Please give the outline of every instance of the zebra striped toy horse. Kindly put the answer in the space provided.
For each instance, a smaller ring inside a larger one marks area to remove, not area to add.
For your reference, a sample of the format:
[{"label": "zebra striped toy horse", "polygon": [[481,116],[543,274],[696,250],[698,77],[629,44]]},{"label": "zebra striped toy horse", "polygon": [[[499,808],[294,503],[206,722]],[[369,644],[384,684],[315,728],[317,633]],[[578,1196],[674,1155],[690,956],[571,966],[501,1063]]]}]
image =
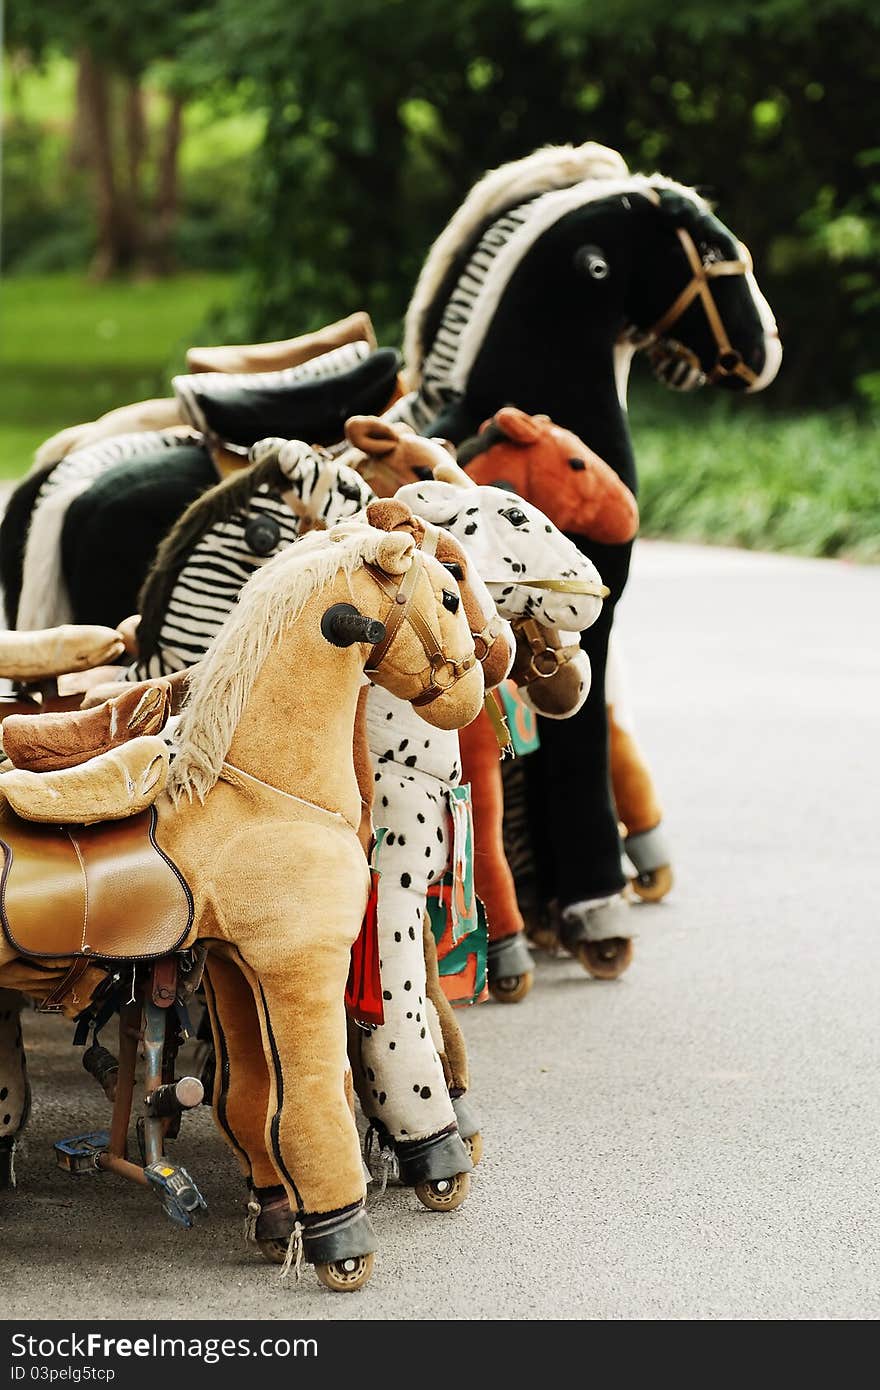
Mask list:
[{"label": "zebra striped toy horse", "polygon": [[[368,342],[352,342],[284,371],[251,375],[202,374],[174,379],[185,425],[158,432],[140,432],[106,440],[49,462],[29,475],[13,492],[0,527],[0,569],[8,621],[13,626],[46,625],[69,620],[92,621],[82,615],[93,612],[111,627],[134,610],[139,590],[160,541],[191,501],[229,472],[246,463],[246,452],[229,453],[223,430],[251,443],[274,432],[270,422],[283,422],[285,437],[300,434],[317,442],[335,442],[352,410],[380,408],[387,403],[396,377],[396,355],[389,351],[371,353]],[[18,612],[22,588],[29,596],[27,610]]]}]

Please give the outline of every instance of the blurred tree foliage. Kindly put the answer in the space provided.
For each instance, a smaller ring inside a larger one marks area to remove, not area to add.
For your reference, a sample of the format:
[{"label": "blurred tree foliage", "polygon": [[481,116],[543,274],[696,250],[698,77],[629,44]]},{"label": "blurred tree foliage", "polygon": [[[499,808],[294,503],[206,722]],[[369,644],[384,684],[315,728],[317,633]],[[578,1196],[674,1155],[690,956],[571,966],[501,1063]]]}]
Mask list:
[{"label": "blurred tree foliage", "polygon": [[[111,0],[40,0],[6,41],[27,47],[29,14],[75,54],[85,26],[101,62],[138,73],[162,56],[172,87],[237,98],[265,114],[265,136],[252,170],[249,214],[241,226],[240,258],[249,268],[248,289],[228,333],[282,336],[363,305],[371,310],[385,337],[395,333],[427,246],[482,170],[546,143],[598,139],[621,150],[634,169],[659,170],[710,191],[724,220],[752,247],[762,284],[777,313],[789,353],[774,398],[781,403],[880,397],[880,372],[873,346],[880,330],[880,138],[874,118],[880,66],[880,8],[870,0],[727,0],[722,6],[699,0],[466,0],[221,0],[142,0],[136,17]],[[63,26],[43,16],[64,10]]]}]

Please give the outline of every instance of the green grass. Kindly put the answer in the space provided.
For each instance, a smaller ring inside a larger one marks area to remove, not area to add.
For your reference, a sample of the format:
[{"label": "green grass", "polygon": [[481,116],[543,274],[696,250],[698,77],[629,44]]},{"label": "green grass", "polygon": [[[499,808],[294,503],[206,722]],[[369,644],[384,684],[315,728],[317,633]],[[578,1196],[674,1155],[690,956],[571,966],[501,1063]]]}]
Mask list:
[{"label": "green grass", "polygon": [[115,406],[169,392],[169,372],[182,365],[183,353],[211,309],[227,303],[234,292],[234,281],[227,276],[185,274],[168,280],[139,283],[114,282],[96,285],[74,275],[7,277],[0,286],[0,477],[15,478],[27,470],[35,447],[50,434],[67,425],[92,419]]},{"label": "green grass", "polygon": [[633,434],[640,475],[642,534],[817,556],[838,556],[864,561],[880,561],[880,479],[876,427],[845,410],[788,417],[773,414],[759,400],[710,398],[656,403],[645,386],[633,405]]}]

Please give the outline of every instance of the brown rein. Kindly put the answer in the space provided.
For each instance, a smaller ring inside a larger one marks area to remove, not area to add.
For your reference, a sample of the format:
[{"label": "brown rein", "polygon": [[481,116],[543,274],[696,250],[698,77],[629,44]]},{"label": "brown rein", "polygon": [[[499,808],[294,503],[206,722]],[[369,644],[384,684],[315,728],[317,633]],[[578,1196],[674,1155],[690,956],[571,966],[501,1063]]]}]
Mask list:
[{"label": "brown rein", "polygon": [[[677,233],[692,272],[692,277],[667,311],[644,335],[638,334],[638,347],[648,347],[662,339],[698,297],[701,301],[709,327],[718,349],[717,363],[709,373],[701,373],[710,383],[737,375],[751,386],[758,380],[758,374],[746,365],[740,353],[732,346],[712,295],[709,282],[714,278],[749,274],[753,268],[746,247],[742,247],[747,259],[703,262],[689,231],[677,227]],[[680,344],[675,344],[676,355],[687,358],[691,366],[701,370],[694,354]]]},{"label": "brown rein", "polygon": [[[444,654],[427,620],[414,602],[415,591],[421,569],[414,556],[412,565],[396,588],[382,571],[368,563],[366,567],[383,592],[393,600],[392,608],[385,623],[385,637],[370,650],[364,670],[366,675],[372,675],[377,671],[403,626],[407,622],[416,634],[428,659],[428,669],[419,674],[424,691],[409,703],[416,707],[427,705],[448,691],[476,665],[477,657],[475,653],[459,661],[455,661]],[[436,534],[422,550],[427,554],[433,554],[436,549],[437,539]],[[436,528],[426,528],[426,541],[428,532]],[[448,672],[449,679],[440,679]]]},{"label": "brown rein", "polygon": [[565,665],[576,658],[581,651],[580,643],[575,643],[559,647],[552,646],[547,640],[545,633],[549,631],[556,633],[557,629],[546,629],[534,619],[527,618],[513,624],[517,635],[521,634],[529,648],[529,660],[527,665],[520,666],[519,661],[515,662],[516,679],[519,685],[526,685],[532,680],[546,679],[552,677]]}]

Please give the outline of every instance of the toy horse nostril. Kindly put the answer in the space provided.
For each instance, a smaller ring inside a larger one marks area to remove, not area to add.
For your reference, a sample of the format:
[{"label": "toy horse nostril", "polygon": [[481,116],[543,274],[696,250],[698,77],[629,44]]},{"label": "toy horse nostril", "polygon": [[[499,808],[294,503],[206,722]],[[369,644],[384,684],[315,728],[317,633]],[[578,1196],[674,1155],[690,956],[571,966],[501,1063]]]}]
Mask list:
[{"label": "toy horse nostril", "polygon": [[582,459],[573,457],[568,460],[569,467],[574,471],[586,471],[586,462]]}]

